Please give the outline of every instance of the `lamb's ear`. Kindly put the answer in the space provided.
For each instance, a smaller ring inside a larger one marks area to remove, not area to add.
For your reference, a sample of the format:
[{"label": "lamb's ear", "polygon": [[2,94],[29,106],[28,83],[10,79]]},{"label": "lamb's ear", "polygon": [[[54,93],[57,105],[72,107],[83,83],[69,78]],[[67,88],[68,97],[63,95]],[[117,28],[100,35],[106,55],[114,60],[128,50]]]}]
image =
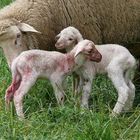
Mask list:
[{"label": "lamb's ear", "polygon": [[84,50],[82,48],[78,48],[76,51],[75,55],[73,56],[75,57]]},{"label": "lamb's ear", "polygon": [[20,23],[19,22],[18,27],[22,32],[29,32],[40,33],[42,32],[37,31],[34,27],[28,24],[24,23]]},{"label": "lamb's ear", "polygon": [[57,41],[60,37],[60,32],[59,34],[55,36],[55,40]]}]

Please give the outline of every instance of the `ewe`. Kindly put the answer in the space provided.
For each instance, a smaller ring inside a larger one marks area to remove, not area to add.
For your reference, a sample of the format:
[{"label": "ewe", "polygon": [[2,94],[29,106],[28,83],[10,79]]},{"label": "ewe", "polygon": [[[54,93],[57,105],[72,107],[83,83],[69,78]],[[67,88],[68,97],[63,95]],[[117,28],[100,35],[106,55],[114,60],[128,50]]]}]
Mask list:
[{"label": "ewe", "polygon": [[[88,107],[88,103],[89,95],[91,91],[91,88],[93,79],[97,73],[107,73],[109,78],[110,78],[118,92],[118,97],[117,102],[113,110],[114,115],[115,114],[119,114],[123,111],[128,111],[132,106],[134,100],[135,94],[135,87],[133,83],[132,82],[133,77],[131,73],[135,69],[136,63],[135,59],[125,47],[119,45],[113,44],[108,44],[104,45],[95,45],[95,46],[102,56],[102,59],[100,63],[97,63],[89,61],[86,62],[81,69],[81,71],[76,71],[80,76],[80,83],[78,89],[78,90],[82,88],[83,88],[83,92],[82,97],[81,106]],[[83,38],[79,31],[76,28],[72,27],[68,27],[63,30],[56,37],[57,41],[55,45],[57,49],[64,49],[64,48],[68,51],[72,49],[79,41],[83,40]]]}]

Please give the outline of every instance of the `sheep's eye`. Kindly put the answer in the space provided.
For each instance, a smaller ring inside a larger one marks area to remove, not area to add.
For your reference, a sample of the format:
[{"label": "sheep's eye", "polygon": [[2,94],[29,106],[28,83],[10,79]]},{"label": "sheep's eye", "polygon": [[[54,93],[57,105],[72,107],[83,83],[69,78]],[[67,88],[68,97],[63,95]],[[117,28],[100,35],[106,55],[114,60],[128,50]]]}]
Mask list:
[{"label": "sheep's eye", "polygon": [[73,39],[74,38],[69,38],[69,41],[72,41]]}]

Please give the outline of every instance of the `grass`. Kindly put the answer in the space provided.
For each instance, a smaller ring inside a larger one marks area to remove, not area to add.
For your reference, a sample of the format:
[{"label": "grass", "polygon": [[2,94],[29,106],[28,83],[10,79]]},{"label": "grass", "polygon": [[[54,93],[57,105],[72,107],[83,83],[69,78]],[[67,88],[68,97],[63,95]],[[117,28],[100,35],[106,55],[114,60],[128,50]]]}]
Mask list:
[{"label": "grass", "polygon": [[[12,103],[10,111],[6,111],[5,108],[4,97],[6,88],[7,88],[11,81],[11,74],[4,57],[1,49],[0,52],[0,112],[0,140],[140,140],[140,98],[138,95],[139,91],[137,87],[137,97],[135,101],[133,109],[128,113],[120,116],[116,118],[109,117],[110,112],[114,105],[117,97],[116,92],[110,81],[104,76],[98,76],[94,81],[94,83],[90,101],[90,110],[82,110],[78,107],[76,99],[72,96],[71,81],[71,76],[67,80],[68,84],[66,92],[65,106],[59,107],[56,102],[53,91],[52,87],[48,80],[38,80],[34,87],[30,91],[24,100],[24,109],[26,113],[26,119],[23,121],[19,121],[16,115]],[[4,4],[8,4],[9,1],[4,1],[0,1],[1,8]]]}]

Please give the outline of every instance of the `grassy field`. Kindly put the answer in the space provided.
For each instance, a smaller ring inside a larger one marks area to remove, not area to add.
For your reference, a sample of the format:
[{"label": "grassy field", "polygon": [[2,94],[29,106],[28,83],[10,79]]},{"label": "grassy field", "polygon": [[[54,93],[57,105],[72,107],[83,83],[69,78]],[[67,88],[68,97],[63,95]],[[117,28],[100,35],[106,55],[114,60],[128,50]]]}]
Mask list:
[{"label": "grassy field", "polygon": [[[12,103],[10,111],[6,111],[5,106],[4,99],[5,91],[11,81],[11,74],[4,57],[1,48],[0,51],[0,111],[0,140],[140,140],[140,98],[138,95],[140,91],[139,91],[137,87],[137,94],[133,109],[128,113],[120,116],[116,118],[109,117],[111,110],[115,103],[117,96],[116,92],[110,81],[104,76],[99,76],[95,79],[91,96],[90,101],[90,110],[80,110],[79,106],[76,99],[72,96],[71,81],[71,76],[67,80],[68,84],[66,92],[66,96],[65,103],[64,107],[58,107],[54,95],[53,90],[48,80],[39,80],[31,90],[29,94],[25,97],[24,104],[24,109],[26,113],[26,119],[23,121],[19,121],[16,115]],[[2,7],[10,2],[10,0],[0,0],[0,6]]]}]

